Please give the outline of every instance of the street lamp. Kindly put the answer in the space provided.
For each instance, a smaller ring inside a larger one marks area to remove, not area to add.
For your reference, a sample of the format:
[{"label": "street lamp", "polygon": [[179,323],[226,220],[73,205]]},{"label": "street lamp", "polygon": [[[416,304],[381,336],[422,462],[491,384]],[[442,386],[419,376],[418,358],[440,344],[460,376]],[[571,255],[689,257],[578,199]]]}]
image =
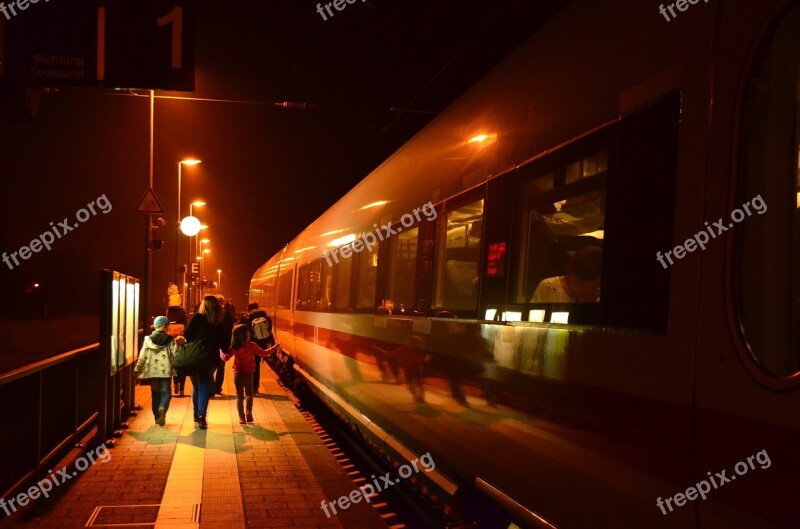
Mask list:
[{"label": "street lamp", "polygon": [[[182,176],[182,165],[193,166],[201,163],[201,160],[191,159],[187,159],[178,162],[178,187],[177,214],[178,228],[179,230],[176,237],[175,252],[175,281],[177,284],[178,264],[179,243],[180,235],[181,211],[181,198]],[[185,281],[185,271],[184,273],[184,283]]]},{"label": "street lamp", "polygon": [[218,276],[218,280],[217,285],[218,291],[221,291],[221,274],[222,270],[220,269],[217,270]]},{"label": "street lamp", "polygon": [[[195,238],[189,240],[188,255],[188,262],[192,263],[192,254],[193,250],[196,252],[196,237],[199,232],[208,227],[203,224],[197,219],[197,228],[191,236]],[[208,204],[204,201],[200,200],[195,200],[190,203],[190,217],[195,218],[193,215],[193,207],[202,207]],[[192,296],[191,284],[190,287],[190,298],[194,296]],[[195,287],[194,297],[196,297],[197,291]],[[189,283],[194,283],[194,281]]]}]

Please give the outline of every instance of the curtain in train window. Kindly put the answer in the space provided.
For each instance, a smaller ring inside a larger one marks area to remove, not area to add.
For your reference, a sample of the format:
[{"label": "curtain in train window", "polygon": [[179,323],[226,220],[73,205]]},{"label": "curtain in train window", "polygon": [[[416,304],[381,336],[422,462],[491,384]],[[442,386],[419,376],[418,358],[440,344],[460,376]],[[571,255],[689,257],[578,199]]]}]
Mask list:
[{"label": "curtain in train window", "polygon": [[395,235],[390,239],[390,266],[387,290],[387,305],[393,306],[393,312],[397,313],[404,309],[409,310],[413,308],[415,275],[419,229],[415,228]]},{"label": "curtain in train window", "polygon": [[351,284],[352,258],[341,259],[340,262],[334,265],[335,277],[335,293],[334,308],[337,310],[346,310],[350,308],[350,300],[351,296],[350,289]]},{"label": "curtain in train window", "polygon": [[436,230],[436,240],[437,262],[434,308],[446,310],[475,310],[477,305],[480,250],[484,202],[482,199],[446,212],[446,216],[438,216]]},{"label": "curtain in train window", "polygon": [[517,279],[514,298],[516,303],[548,304],[553,303],[598,303],[601,295],[602,256],[605,216],[605,186],[608,163],[608,150],[603,150],[554,170],[537,176],[524,183],[519,194],[518,247],[522,249],[519,255]]},{"label": "curtain in train window", "polygon": [[378,256],[378,248],[376,244],[370,252],[366,247],[359,253],[355,253],[348,259],[357,259],[356,309],[376,309],[376,287]]},{"label": "curtain in train window", "polygon": [[737,225],[737,268],[739,307],[743,330],[755,360],[767,371],[778,376],[788,376],[800,370],[800,159],[797,154],[800,136],[800,9],[794,8],[788,13],[769,41],[750,83],[749,99],[744,116],[743,173],[738,205],[749,203],[752,214]]}]

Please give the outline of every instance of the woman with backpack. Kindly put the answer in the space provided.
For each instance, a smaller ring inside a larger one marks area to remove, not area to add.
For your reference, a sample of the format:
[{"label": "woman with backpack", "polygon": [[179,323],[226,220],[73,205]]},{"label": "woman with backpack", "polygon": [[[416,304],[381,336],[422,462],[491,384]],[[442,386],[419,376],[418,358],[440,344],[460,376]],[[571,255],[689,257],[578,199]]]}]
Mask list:
[{"label": "woman with backpack", "polygon": [[189,342],[201,341],[202,347],[201,361],[187,372],[193,385],[192,398],[195,420],[201,429],[208,429],[206,418],[209,400],[215,391],[213,373],[219,361],[220,350],[227,352],[229,344],[223,323],[223,312],[216,297],[212,296],[206,296],[200,305],[197,313],[191,317],[184,333],[185,338]]}]

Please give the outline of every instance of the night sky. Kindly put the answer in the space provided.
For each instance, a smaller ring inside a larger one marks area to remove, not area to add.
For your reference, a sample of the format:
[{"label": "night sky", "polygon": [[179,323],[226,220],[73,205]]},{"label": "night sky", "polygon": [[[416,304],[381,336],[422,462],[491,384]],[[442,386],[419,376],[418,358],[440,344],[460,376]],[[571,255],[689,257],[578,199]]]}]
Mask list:
[{"label": "night sky", "polygon": [[[209,227],[208,279],[215,280],[221,268],[224,294],[244,309],[249,279],[256,269],[435,116],[555,12],[560,2],[500,0],[359,0],[324,22],[313,1],[242,0],[235,2],[208,1],[197,4],[196,87],[194,92],[160,92],[156,95],[217,99],[226,101],[156,99],[154,188],[166,212],[167,226],[154,234],[165,241],[163,250],[154,252],[152,313],[161,313],[174,269],[178,160],[191,157],[202,159],[202,165],[183,168],[182,217],[193,199],[209,202],[195,212]],[[147,92],[68,88],[42,92],[33,121],[0,120],[0,173],[4,189],[0,193],[0,251],[12,253],[66,217],[73,223],[77,211],[104,194],[113,207],[107,214],[100,212],[12,270],[0,262],[4,322],[41,317],[45,301],[50,318],[98,312],[99,269],[110,268],[142,278],[144,258],[144,216],[133,211],[148,182],[149,144],[149,102]],[[310,109],[287,109],[273,104],[284,101],[308,104]],[[186,262],[187,240],[181,237],[181,263]],[[392,107],[416,112],[395,112]]]}]

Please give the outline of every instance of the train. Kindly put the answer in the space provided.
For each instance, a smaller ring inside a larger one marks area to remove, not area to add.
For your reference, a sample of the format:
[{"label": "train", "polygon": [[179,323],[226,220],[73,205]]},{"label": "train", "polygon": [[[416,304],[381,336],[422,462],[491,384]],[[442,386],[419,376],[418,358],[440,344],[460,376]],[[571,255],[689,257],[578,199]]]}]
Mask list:
[{"label": "train", "polygon": [[436,467],[409,479],[448,515],[479,527],[590,528],[800,528],[800,323],[800,3],[785,0],[642,2],[573,0],[565,5],[518,47],[254,273],[248,297],[270,313],[292,381],[312,391],[395,466],[428,453]]}]

